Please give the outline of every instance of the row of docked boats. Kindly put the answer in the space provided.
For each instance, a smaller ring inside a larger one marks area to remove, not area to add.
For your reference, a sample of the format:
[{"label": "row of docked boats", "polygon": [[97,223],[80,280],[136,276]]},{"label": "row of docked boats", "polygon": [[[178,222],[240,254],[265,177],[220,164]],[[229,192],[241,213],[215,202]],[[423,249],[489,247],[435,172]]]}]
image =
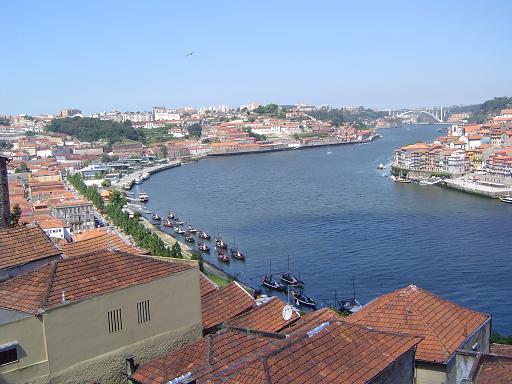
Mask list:
[{"label": "row of docked boats", "polygon": [[[271,260],[269,263],[270,269],[269,274],[264,276],[262,280],[261,285],[269,290],[273,290],[284,293],[286,292],[293,298],[294,302],[297,307],[304,307],[312,309],[316,309],[317,303],[314,299],[304,294],[304,282],[292,274],[289,270],[289,258],[288,260],[288,272],[278,274],[279,279],[276,279],[272,273]],[[354,294],[352,298],[334,298],[336,306],[340,312],[354,313],[362,307],[355,297],[355,287],[354,290]],[[353,286],[355,285],[354,278],[353,280]]]},{"label": "row of docked boats", "polygon": [[[163,226],[170,228],[174,228],[175,234],[184,235],[185,242],[192,243],[196,243],[195,235],[199,239],[198,244],[198,250],[205,253],[210,253],[210,247],[204,242],[211,241],[211,235],[204,230],[195,228],[193,225],[187,223],[184,229],[185,222],[178,217],[175,213],[169,212],[165,220],[156,213],[152,215],[153,222],[159,223]],[[219,262],[230,263],[230,257],[240,260],[245,260],[245,256],[237,246],[236,244],[236,240],[234,240],[234,246],[229,249],[229,255],[228,252],[228,245],[219,234],[214,238],[215,244],[215,248]]]},{"label": "row of docked boats", "polygon": [[134,183],[138,185],[142,183],[150,178],[150,174],[147,172],[143,172],[142,174],[134,179]]}]

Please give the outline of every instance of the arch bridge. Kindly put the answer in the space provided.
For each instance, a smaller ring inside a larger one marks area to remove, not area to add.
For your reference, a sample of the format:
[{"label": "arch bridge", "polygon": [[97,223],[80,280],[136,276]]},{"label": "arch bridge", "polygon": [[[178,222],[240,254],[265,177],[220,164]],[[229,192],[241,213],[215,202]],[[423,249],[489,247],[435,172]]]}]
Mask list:
[{"label": "arch bridge", "polygon": [[433,118],[439,123],[443,123],[443,116],[442,111],[438,114],[437,110],[433,113],[427,110],[408,110],[410,111],[401,112],[398,114],[394,116],[398,118],[409,114],[420,114],[422,113],[432,117]]}]

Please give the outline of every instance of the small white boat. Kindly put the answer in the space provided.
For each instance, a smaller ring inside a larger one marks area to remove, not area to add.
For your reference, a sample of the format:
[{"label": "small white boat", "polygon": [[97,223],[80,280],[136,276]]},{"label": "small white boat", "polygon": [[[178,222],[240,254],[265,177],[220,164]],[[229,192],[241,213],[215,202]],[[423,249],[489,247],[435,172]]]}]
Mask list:
[{"label": "small white boat", "polygon": [[150,178],[150,174],[148,172],[144,172],[143,174],[142,172],[141,180],[146,180]]},{"label": "small white boat", "polygon": [[332,154],[332,151],[328,151],[327,154],[328,155]]},{"label": "small white boat", "polygon": [[139,197],[139,202],[147,202],[149,198],[147,194],[148,193],[142,192],[140,192]]},{"label": "small white boat", "polygon": [[143,180],[142,178],[138,177],[134,179],[134,183],[140,185],[138,184],[142,184]]},{"label": "small white boat", "polygon": [[512,204],[512,196],[510,195],[505,196],[499,197],[500,200],[505,203]]},{"label": "small white boat", "polygon": [[384,164],[380,163],[377,168],[381,170],[386,168]]}]

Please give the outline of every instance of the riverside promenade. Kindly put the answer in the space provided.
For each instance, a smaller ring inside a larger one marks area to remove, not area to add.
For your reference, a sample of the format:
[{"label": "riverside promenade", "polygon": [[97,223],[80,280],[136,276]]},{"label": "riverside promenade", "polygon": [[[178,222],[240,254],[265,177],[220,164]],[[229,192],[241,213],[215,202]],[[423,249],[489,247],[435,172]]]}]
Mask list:
[{"label": "riverside promenade", "polygon": [[176,160],[163,163],[159,164],[136,171],[125,176],[118,180],[116,184],[118,186],[125,186],[129,189],[132,187],[136,179],[142,176],[143,173],[148,173],[151,175],[168,169],[177,167],[181,166],[182,162],[181,160]]},{"label": "riverside promenade", "polygon": [[455,179],[446,179],[443,184],[448,188],[468,193],[482,196],[490,198],[498,198],[505,195],[512,194],[512,188],[499,184],[468,180],[463,177]]}]

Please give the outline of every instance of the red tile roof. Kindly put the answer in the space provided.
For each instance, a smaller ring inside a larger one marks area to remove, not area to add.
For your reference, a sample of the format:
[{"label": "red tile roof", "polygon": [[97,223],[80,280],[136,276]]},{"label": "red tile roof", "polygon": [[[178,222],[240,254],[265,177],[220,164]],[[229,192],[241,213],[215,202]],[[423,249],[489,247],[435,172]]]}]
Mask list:
[{"label": "red tile roof", "polygon": [[501,344],[493,343],[490,347],[490,351],[491,353],[503,356],[507,356],[512,357],[512,345]]},{"label": "red tile roof", "polygon": [[76,257],[55,261],[39,269],[0,283],[0,308],[16,310],[31,313],[36,313],[41,309],[54,307],[61,304],[61,295],[64,290],[66,302],[73,302],[131,286],[146,283],[162,277],[181,272],[193,268],[188,265],[156,260],[147,257],[118,252],[101,251]]},{"label": "red tile roof", "polygon": [[510,384],[512,381],[512,357],[504,356],[499,356],[487,354],[479,356],[475,362],[476,366],[473,367],[472,372],[471,383],[478,384]]},{"label": "red tile roof", "polygon": [[[249,383],[254,384],[299,382],[304,383],[318,383],[320,378],[327,382],[349,384],[363,384],[377,376],[406,352],[412,350],[422,339],[375,330],[340,320],[338,316],[338,320],[326,323],[315,334],[293,333],[287,337],[268,334],[250,334],[230,329],[223,330],[214,335],[210,335],[194,343],[160,357],[140,366],[131,378],[137,383],[150,384],[165,383],[179,376],[190,372],[197,383]],[[321,325],[321,319],[327,312],[323,311],[321,316],[313,316],[316,320],[309,323],[308,332]],[[336,315],[331,311],[329,315],[334,318]]]},{"label": "red tile roof", "polygon": [[283,309],[286,304],[285,302],[276,297],[273,297],[268,300],[258,305],[248,312],[228,321],[228,325],[270,332],[279,332],[300,319],[300,314],[296,311],[292,311],[292,316],[288,321],[284,320],[282,315]]},{"label": "red tile roof", "polygon": [[14,228],[0,229],[0,269],[10,268],[28,263],[34,261],[56,256],[62,253],[53,243],[40,227],[34,226],[27,227],[23,226]]},{"label": "red tile roof", "polygon": [[203,324],[203,328],[206,330],[217,326],[238,315],[251,309],[255,303],[255,301],[248,292],[243,289],[238,283],[234,282],[227,286],[201,297],[201,303]]},{"label": "red tile roof", "polygon": [[202,297],[218,289],[218,287],[211,281],[205,276],[201,272],[200,275],[200,293],[201,297]]},{"label": "red tile roof", "polygon": [[461,345],[467,338],[473,332],[489,319],[488,315],[464,308],[413,285],[409,286],[379,297],[365,306],[357,312],[348,317],[349,321],[385,331],[398,332],[425,337],[418,347],[416,358],[418,360],[441,363],[446,361]]},{"label": "red tile roof", "polygon": [[70,257],[78,256],[102,250],[118,250],[124,252],[136,254],[143,254],[144,252],[137,247],[127,244],[118,236],[112,233],[103,233],[99,236],[98,236],[84,240],[78,241],[71,243],[62,244],[61,249],[65,256]]}]

